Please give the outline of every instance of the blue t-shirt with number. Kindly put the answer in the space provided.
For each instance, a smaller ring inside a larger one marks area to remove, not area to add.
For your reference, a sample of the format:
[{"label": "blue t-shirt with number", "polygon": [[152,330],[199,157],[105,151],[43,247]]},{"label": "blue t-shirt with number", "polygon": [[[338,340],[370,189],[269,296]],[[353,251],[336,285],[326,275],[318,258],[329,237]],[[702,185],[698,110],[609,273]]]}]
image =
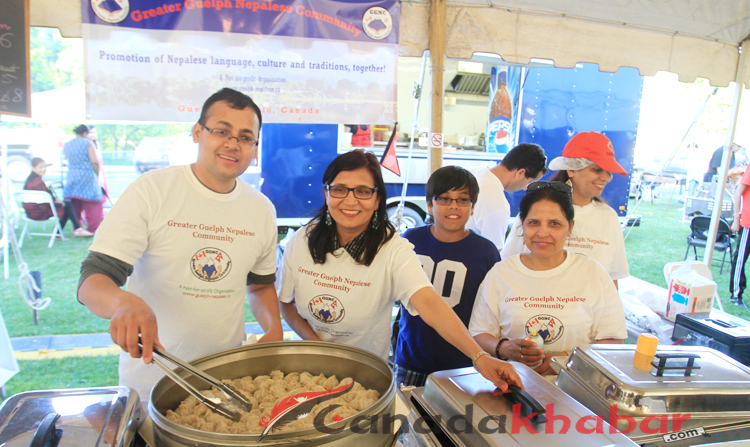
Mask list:
[{"label": "blue t-shirt with number", "polygon": [[[468,328],[477,291],[486,274],[501,258],[495,245],[487,239],[471,231],[470,235],[459,241],[451,243],[441,242],[433,236],[428,225],[407,231],[403,236],[412,243],[424,269],[438,294],[444,298]],[[402,308],[396,350],[395,363],[405,369],[425,374],[445,370],[471,366],[471,359],[447,342],[418,316],[414,316]]]}]

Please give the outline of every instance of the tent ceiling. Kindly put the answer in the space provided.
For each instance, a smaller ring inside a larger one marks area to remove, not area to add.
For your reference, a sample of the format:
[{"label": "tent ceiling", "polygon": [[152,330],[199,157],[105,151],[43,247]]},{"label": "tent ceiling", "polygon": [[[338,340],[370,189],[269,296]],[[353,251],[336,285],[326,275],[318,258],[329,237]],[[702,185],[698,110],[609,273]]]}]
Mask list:
[{"label": "tent ceiling", "polygon": [[[508,62],[525,64],[533,58],[551,59],[559,67],[572,67],[579,62],[598,63],[601,70],[612,72],[622,66],[637,67],[642,75],[652,75],[659,71],[670,71],[678,74],[681,81],[691,82],[697,77],[707,78],[715,86],[726,86],[735,79],[739,57],[739,44],[750,35],[750,0],[448,0],[446,23],[447,42],[446,55],[452,58],[470,59],[474,51],[499,54]],[[31,25],[57,27],[65,37],[80,37],[81,0],[30,0]],[[412,0],[402,3],[400,55],[419,57],[429,44],[429,0]],[[750,70],[745,70],[745,83],[750,85]]]}]

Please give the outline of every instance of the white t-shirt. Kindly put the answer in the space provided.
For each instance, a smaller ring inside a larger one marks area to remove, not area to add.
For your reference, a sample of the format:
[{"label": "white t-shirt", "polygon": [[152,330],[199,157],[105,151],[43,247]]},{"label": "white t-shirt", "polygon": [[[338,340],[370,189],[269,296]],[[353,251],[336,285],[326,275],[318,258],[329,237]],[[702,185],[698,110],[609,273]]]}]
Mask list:
[{"label": "white t-shirt", "polygon": [[[623,233],[616,212],[609,206],[604,203],[593,201],[587,205],[582,207],[574,205],[575,221],[571,237],[566,241],[565,249],[569,252],[580,254],[598,261],[605,269],[612,280],[622,279],[629,276],[629,267],[626,255]],[[520,253],[528,253],[529,249],[525,246],[522,234],[523,230],[520,218],[516,218],[501,253],[502,259],[506,259]]]},{"label": "white t-shirt", "polygon": [[520,255],[516,255],[495,265],[486,276],[477,295],[469,328],[472,335],[487,333],[499,338],[519,339],[529,335],[534,328],[544,339],[544,351],[548,353],[567,352],[579,345],[592,343],[600,339],[626,339],[627,335],[623,307],[616,289],[612,281],[598,262],[569,252],[564,262],[554,269],[543,271],[530,270],[520,261]]},{"label": "white t-shirt", "polygon": [[503,247],[510,220],[510,205],[504,193],[504,187],[499,178],[491,172],[489,168],[483,168],[472,171],[477,179],[480,190],[477,202],[474,207],[473,215],[471,215],[465,227],[472,230],[493,242],[500,251]]},{"label": "white t-shirt", "polygon": [[[275,273],[277,232],[274,207],[265,196],[239,179],[233,192],[221,194],[209,190],[198,181],[188,164],[144,174],[129,186],[106,217],[97,232],[90,250],[110,256],[135,266],[127,284],[127,290],[142,298],[153,310],[157,319],[160,340],[168,352],[186,361],[224,349],[239,346],[244,338],[244,307],[248,272],[263,276]],[[123,352],[120,357],[120,384],[134,388],[143,400],[147,400],[152,387],[163,375],[154,365],[147,365]]]},{"label": "white t-shirt", "polygon": [[348,344],[361,348],[387,359],[390,345],[390,327],[393,305],[398,299],[412,315],[416,314],[409,301],[412,295],[424,287],[433,287],[425,274],[411,244],[399,235],[394,235],[379,251],[370,266],[357,264],[343,247],[338,249],[332,254],[328,253],[325,264],[315,264],[308,248],[307,227],[302,227],[291,239],[284,253],[281,288],[279,299],[285,303],[294,302],[299,313],[310,325],[318,337],[325,341]]}]

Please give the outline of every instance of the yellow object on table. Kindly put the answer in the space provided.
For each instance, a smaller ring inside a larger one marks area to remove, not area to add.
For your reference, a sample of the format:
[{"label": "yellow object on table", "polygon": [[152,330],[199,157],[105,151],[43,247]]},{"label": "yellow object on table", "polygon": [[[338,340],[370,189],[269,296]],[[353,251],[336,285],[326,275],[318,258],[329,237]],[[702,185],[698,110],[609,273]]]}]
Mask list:
[{"label": "yellow object on table", "polygon": [[642,334],[638,337],[636,350],[633,362],[634,366],[640,370],[648,371],[652,369],[651,363],[654,359],[658,345],[658,338],[651,334]]}]

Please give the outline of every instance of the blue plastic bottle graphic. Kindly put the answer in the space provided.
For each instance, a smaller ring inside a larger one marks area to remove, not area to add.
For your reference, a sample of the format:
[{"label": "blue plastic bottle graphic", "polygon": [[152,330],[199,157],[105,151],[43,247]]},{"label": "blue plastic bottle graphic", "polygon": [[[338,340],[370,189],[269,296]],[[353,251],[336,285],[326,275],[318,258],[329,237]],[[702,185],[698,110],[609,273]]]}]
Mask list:
[{"label": "blue plastic bottle graphic", "polygon": [[497,85],[493,99],[490,105],[490,118],[487,147],[489,152],[506,153],[511,149],[511,132],[512,104],[506,88],[507,82],[507,71],[500,71],[497,75]]}]

